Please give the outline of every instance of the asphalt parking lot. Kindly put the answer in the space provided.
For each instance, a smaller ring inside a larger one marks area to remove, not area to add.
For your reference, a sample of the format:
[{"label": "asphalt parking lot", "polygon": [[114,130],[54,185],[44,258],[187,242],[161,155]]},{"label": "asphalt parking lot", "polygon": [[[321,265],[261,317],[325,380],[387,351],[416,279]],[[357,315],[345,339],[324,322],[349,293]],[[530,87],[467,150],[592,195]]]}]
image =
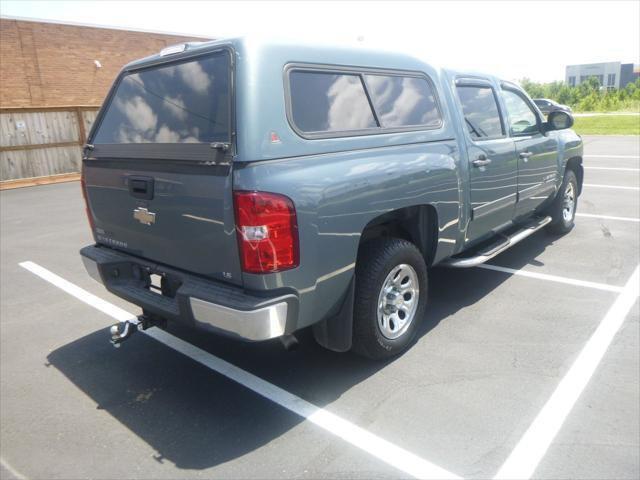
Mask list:
[{"label": "asphalt parking lot", "polygon": [[558,239],[541,231],[490,262],[494,267],[461,270],[433,269],[430,279],[430,307],[417,343],[403,356],[385,363],[370,363],[351,354],[328,353],[303,334],[301,348],[287,353],[278,342],[246,344],[174,328],[134,336],[117,351],[108,343],[108,328],[123,311],[138,314],[138,309],[111,295],[86,275],[77,251],[91,241],[78,182],[1,191],[1,333],[0,338],[2,478],[386,478],[447,475],[474,478],[521,476],[539,478],[639,478],[640,472],[640,336],[637,280],[640,251],[640,141],[639,137],[585,137],[585,184],[574,231]]}]

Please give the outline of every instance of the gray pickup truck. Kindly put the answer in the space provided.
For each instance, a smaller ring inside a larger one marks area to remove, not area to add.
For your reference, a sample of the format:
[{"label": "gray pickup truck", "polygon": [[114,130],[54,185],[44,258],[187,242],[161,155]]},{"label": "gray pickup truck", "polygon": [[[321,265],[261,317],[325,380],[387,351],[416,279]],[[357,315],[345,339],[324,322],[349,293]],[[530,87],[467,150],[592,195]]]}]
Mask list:
[{"label": "gray pickup truck", "polygon": [[251,342],[279,338],[287,345],[295,344],[295,332],[310,326],[319,344],[334,351],[353,350],[371,358],[384,358],[400,353],[411,344],[428,308],[428,271],[432,266],[470,267],[483,263],[543,227],[561,235],[572,228],[583,177],[581,138],[570,129],[574,121],[567,112],[553,112],[546,120],[522,88],[489,75],[437,69],[413,57],[396,53],[234,39],[197,44],[178,45],[126,66],[116,80],[96,120],[84,150],[82,186],[95,243],[80,252],[88,273],[113,293],[143,308],[140,317],[111,327],[112,342],[117,346],[137,330],[174,321]]}]

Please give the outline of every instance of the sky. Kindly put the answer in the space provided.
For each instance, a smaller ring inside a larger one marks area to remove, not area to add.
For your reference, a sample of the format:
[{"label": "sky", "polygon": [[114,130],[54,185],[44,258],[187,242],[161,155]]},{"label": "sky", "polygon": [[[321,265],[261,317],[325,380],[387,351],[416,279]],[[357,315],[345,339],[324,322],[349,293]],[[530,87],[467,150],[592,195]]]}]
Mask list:
[{"label": "sky", "polygon": [[218,38],[243,35],[272,36],[300,41],[358,45],[364,48],[395,50],[412,54],[440,67],[487,72],[511,80],[529,79],[545,82],[564,79],[564,65],[610,61],[640,64],[640,1],[507,1],[345,2],[241,1],[229,2],[199,1],[58,1],[0,0],[0,15],[166,32]]}]

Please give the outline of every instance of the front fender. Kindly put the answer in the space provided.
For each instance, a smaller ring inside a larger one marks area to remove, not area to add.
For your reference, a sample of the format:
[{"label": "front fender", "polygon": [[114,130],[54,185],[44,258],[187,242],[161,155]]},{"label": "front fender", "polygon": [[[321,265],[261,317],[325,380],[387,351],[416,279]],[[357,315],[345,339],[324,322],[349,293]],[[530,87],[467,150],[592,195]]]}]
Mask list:
[{"label": "front fender", "polygon": [[558,142],[558,163],[561,181],[568,162],[572,159],[579,158],[581,163],[583,155],[583,142],[581,137],[572,129],[553,131]]}]

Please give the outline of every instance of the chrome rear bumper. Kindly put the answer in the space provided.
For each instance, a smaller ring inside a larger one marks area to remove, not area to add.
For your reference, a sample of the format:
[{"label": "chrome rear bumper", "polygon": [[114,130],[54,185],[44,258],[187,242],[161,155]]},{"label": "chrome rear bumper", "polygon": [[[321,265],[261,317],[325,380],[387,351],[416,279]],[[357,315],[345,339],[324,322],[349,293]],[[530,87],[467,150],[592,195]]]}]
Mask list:
[{"label": "chrome rear bumper", "polygon": [[207,324],[216,328],[248,340],[259,341],[279,337],[285,334],[288,306],[286,302],[282,302],[253,310],[239,310],[221,305],[208,302],[198,298],[190,297],[190,303],[194,319],[198,322]]},{"label": "chrome rear bumper", "polygon": [[[161,317],[250,341],[266,340],[292,333],[295,329],[298,299],[295,295],[289,294],[266,297],[248,292],[240,287],[196,276],[151,262],[102,246],[88,246],[80,251],[85,268],[90,276],[103,285],[112,293],[139,306],[145,311]],[[175,288],[170,292],[155,292],[149,286],[149,277],[151,273],[164,275]]]}]

